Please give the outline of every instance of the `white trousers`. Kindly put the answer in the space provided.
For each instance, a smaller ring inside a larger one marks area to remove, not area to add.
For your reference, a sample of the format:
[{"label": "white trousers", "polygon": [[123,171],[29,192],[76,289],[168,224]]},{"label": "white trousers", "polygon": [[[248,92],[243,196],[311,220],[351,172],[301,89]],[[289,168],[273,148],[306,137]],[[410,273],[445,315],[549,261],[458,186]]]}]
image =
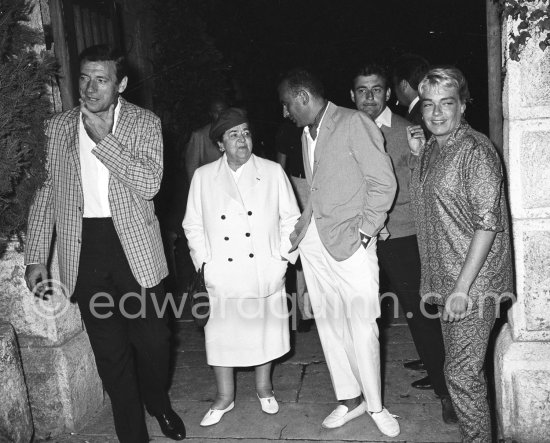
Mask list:
[{"label": "white trousers", "polygon": [[376,319],[380,316],[378,264],[376,252],[376,240],[371,241],[367,249],[362,246],[349,258],[343,261],[336,261],[325,248],[321,242],[313,217],[305,236],[299,246],[300,254],[317,328],[337,399],[342,400],[354,398],[363,394],[370,411],[376,412],[382,409],[381,394],[380,351]]}]

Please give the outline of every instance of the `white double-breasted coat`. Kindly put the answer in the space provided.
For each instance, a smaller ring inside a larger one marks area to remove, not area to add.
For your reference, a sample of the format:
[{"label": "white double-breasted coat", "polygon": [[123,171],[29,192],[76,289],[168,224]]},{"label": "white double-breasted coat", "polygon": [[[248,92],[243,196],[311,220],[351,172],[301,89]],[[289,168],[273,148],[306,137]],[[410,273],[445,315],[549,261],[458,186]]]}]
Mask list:
[{"label": "white double-breasted coat", "polygon": [[205,280],[209,294],[214,297],[237,298],[264,298],[282,289],[287,262],[295,263],[297,252],[289,253],[291,245],[289,238],[300,214],[290,183],[280,164],[252,155],[243,168],[237,186],[225,156],[216,161],[198,168],[192,178],[183,226],[188,242],[192,259],[196,269],[205,263]]}]

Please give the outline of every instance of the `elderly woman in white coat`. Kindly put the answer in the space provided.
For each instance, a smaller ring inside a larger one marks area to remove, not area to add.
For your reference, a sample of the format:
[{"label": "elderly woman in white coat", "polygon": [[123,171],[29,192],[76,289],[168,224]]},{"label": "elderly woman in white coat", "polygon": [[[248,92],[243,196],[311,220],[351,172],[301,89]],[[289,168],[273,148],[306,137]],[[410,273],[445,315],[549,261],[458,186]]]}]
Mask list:
[{"label": "elderly woman in white coat", "polygon": [[204,274],[210,301],[210,317],[205,328],[207,363],[213,367],[217,385],[216,398],[201,422],[201,427],[217,424],[224,414],[234,408],[234,367],[255,367],[256,389],[261,408],[265,413],[274,414],[280,410],[271,385],[271,362],[290,350],[288,316],[284,278],[288,261],[294,263],[297,256],[288,252],[291,246],[289,237],[300,214],[290,183],[279,164],[252,155],[253,144],[246,114],[238,108],[228,108],[212,126],[210,134],[224,154],[218,161],[201,167],[194,174],[191,183],[186,213],[183,224],[193,262],[197,269],[205,263]]}]

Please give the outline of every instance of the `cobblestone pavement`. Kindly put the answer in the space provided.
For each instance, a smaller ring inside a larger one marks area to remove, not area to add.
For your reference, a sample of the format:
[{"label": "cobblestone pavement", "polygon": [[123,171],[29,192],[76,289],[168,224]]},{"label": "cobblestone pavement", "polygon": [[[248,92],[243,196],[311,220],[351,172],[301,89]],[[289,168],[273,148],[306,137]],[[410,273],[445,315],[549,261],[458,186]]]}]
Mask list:
[{"label": "cobblestone pavement", "polygon": [[[440,403],[432,391],[423,391],[412,388],[409,383],[426,374],[403,369],[403,362],[417,357],[407,325],[402,317],[381,324],[380,332],[383,360],[384,403],[389,410],[400,417],[401,434],[396,438],[389,438],[380,433],[368,415],[362,416],[337,429],[328,430],[321,427],[321,423],[336,405],[329,375],[316,329],[301,333],[294,333],[292,351],[274,366],[273,381],[275,393],[280,405],[280,412],[272,417],[262,412],[254,390],[254,371],[247,369],[238,370],[235,409],[227,414],[218,425],[202,429],[198,424],[216,394],[213,371],[206,365],[203,334],[190,319],[179,320],[175,325],[176,338],[173,379],[170,392],[174,410],[182,416],[187,428],[187,441],[211,443],[246,443],[287,441],[297,443],[322,441],[337,442],[460,442],[458,426],[443,424]],[[63,443],[92,443],[117,442],[108,398],[104,407],[77,433],[64,435],[48,440]],[[162,436],[155,418],[147,417],[147,423],[152,442],[172,442]]]}]

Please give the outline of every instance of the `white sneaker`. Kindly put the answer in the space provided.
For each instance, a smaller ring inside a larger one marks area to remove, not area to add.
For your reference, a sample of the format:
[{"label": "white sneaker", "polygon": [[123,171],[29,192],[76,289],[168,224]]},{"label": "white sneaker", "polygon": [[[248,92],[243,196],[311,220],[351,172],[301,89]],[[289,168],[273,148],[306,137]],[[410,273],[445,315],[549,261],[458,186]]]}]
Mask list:
[{"label": "white sneaker", "polygon": [[366,404],[367,403],[363,402],[355,408],[353,410],[349,411],[347,406],[343,405],[340,405],[334,409],[330,415],[326,417],[322,423],[322,427],[330,429],[340,427],[347,423],[347,422],[360,416],[366,411]]},{"label": "white sneaker", "polygon": [[374,413],[368,412],[374,421],[381,433],[389,437],[397,437],[400,433],[400,427],[395,415],[389,413],[389,411],[384,407],[381,412]]}]

